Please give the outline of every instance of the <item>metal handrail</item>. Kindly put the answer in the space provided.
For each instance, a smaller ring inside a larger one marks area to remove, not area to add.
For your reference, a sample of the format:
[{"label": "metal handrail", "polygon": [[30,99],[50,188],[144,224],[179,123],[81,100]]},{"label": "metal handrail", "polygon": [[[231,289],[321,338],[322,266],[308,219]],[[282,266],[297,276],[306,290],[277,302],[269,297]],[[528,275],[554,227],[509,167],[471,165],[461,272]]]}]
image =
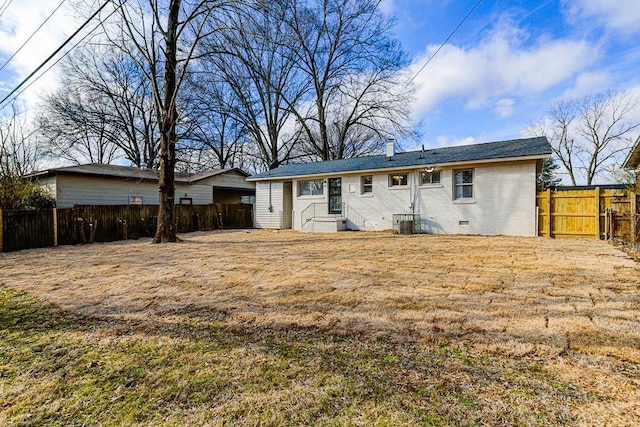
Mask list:
[{"label": "metal handrail", "polygon": [[313,203],[306,207],[301,213],[301,228],[303,228],[307,223],[311,221],[315,218],[334,218],[345,217],[345,209],[346,205],[343,201],[342,206],[342,212],[338,214],[330,214],[328,211],[328,203],[324,202],[320,203]]}]

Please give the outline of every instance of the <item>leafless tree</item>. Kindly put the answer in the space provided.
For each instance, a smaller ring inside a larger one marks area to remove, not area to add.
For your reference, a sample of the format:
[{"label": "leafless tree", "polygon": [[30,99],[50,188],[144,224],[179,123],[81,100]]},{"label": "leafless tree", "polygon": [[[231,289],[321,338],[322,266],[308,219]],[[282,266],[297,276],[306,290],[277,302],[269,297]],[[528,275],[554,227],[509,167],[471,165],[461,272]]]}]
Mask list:
[{"label": "leafless tree", "polygon": [[293,49],[297,65],[309,81],[310,95],[306,104],[294,106],[300,129],[309,149],[323,160],[362,155],[378,148],[386,138],[413,134],[415,127],[409,118],[408,106],[413,93],[406,79],[402,79],[400,71],[406,60],[398,42],[391,37],[392,21],[380,11],[379,0],[310,0],[306,1],[291,1],[292,17],[288,22],[296,42]]},{"label": "leafless tree", "polygon": [[20,113],[15,105],[12,105],[4,109],[6,115],[0,117],[0,177],[20,177],[36,170],[44,156],[40,146],[36,127],[28,121],[25,115]]},{"label": "leafless tree", "polygon": [[291,19],[289,2],[285,0],[270,1],[258,0],[245,9],[230,10],[223,18],[229,28],[208,40],[208,50],[219,53],[206,59],[206,73],[210,86],[215,87],[221,82],[226,85],[232,97],[217,99],[236,124],[244,129],[255,144],[266,167],[274,168],[289,159],[293,150],[292,132],[287,133],[287,126],[291,119],[291,105],[295,105],[306,90],[307,83],[296,74],[296,59],[293,53],[292,39],[287,23]]},{"label": "leafless tree", "polygon": [[550,143],[555,156],[561,163],[568,175],[572,185],[576,185],[583,178],[587,185],[591,185],[596,177],[603,172],[611,172],[619,166],[624,154],[631,146],[640,124],[632,115],[638,106],[637,101],[629,94],[613,92],[588,95],[582,98],[561,101],[551,106],[546,116],[526,128],[526,134],[546,135]]},{"label": "leafless tree", "polygon": [[61,88],[43,98],[41,117],[42,130],[48,141],[54,155],[79,163],[109,163],[121,156],[136,166],[152,168],[158,163],[159,137],[153,109],[153,101],[149,83],[135,62],[118,50],[89,43],[67,57],[63,63]]},{"label": "leafless tree", "polygon": [[69,85],[45,97],[39,114],[39,133],[43,136],[45,150],[49,156],[70,161],[77,164],[92,163],[109,164],[121,155],[111,136],[112,132],[108,118],[110,113],[105,109],[105,105],[96,103],[88,97],[86,93],[76,86]]},{"label": "leafless tree", "polygon": [[183,138],[178,146],[179,156],[179,162],[184,165],[184,170],[195,171],[217,167],[221,168],[236,167],[242,163],[243,150],[247,142],[248,130],[241,122],[236,119],[233,110],[238,108],[239,102],[237,96],[224,81],[215,81],[215,73],[201,72],[191,74],[186,82],[182,99],[185,107],[183,124],[184,130]]},{"label": "leafless tree", "polygon": [[197,48],[201,41],[218,28],[208,25],[208,20],[213,16],[214,12],[230,2],[207,0],[116,0],[116,5],[120,18],[115,33],[112,28],[106,28],[105,34],[111,43],[136,62],[149,82],[154,103],[154,110],[160,136],[159,186],[159,210],[157,228],[153,243],[175,242],[177,238],[174,206],[175,202],[175,174],[179,95],[191,63],[196,57]]}]

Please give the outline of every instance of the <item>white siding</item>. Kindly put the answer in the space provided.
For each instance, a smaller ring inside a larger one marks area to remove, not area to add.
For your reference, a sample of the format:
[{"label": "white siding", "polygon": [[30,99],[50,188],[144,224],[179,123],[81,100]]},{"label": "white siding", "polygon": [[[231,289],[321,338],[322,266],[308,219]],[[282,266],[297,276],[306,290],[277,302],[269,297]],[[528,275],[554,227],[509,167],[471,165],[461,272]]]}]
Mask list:
[{"label": "white siding", "polygon": [[[66,208],[71,207],[75,204],[84,205],[129,205],[129,196],[142,196],[144,205],[158,205],[158,184],[154,182],[81,176],[58,175],[56,180],[57,208]],[[191,197],[193,204],[212,204],[212,190],[210,186],[202,185],[178,185],[176,187],[176,204],[181,197]]]},{"label": "white siding", "polygon": [[[441,170],[441,184],[431,186],[418,186],[420,169],[408,170],[410,184],[405,187],[388,187],[388,172],[373,173],[373,193],[362,194],[360,175],[353,174],[342,176],[342,199],[347,207],[348,228],[363,228],[371,230],[392,229],[392,214],[420,213],[422,231],[430,233],[460,234],[508,235],[535,236],[535,215],[536,173],[535,161],[517,163],[463,166],[455,169],[474,169],[473,189],[474,199],[462,202],[453,200],[453,179],[454,169],[449,168]],[[312,203],[327,203],[327,179],[338,175],[324,177],[323,196],[298,196],[297,179],[293,183],[294,228],[300,230],[302,225],[300,215]],[[259,182],[259,186],[268,186],[267,182]],[[257,200],[263,199],[258,191]],[[469,225],[461,225],[461,220]],[[351,217],[359,219],[353,221]]]},{"label": "white siding", "polygon": [[256,183],[255,225],[256,228],[279,229],[282,227],[283,204],[283,181],[261,181]]}]

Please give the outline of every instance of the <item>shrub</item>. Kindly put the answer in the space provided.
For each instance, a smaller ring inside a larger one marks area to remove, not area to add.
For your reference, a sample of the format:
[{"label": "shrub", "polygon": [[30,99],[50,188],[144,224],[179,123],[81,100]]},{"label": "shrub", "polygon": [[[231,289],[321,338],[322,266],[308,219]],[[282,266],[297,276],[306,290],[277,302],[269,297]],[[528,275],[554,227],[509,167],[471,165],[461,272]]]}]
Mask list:
[{"label": "shrub", "polygon": [[55,201],[50,193],[36,182],[27,181],[15,176],[4,176],[0,178],[0,208],[11,210],[33,210],[50,208],[55,207]]}]

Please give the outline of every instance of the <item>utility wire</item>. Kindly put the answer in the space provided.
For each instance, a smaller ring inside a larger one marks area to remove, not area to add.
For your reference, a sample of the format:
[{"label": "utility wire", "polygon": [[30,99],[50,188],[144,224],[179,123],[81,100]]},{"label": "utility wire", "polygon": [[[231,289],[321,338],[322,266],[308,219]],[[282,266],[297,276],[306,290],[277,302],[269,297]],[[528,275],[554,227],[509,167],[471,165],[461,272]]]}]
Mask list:
[{"label": "utility wire", "polygon": [[0,7],[0,17],[3,15],[9,6],[11,4],[12,0],[5,0],[3,4]]},{"label": "utility wire", "polygon": [[466,15],[457,26],[442,43],[438,48],[427,60],[423,65],[414,75],[407,83],[407,86],[414,81],[416,77],[420,74],[431,61],[435,56],[453,36],[480,4],[482,0],[478,0],[476,4],[473,7]]},{"label": "utility wire", "polygon": [[48,16],[45,20],[27,39],[11,56],[0,68],[1,72],[8,64],[24,47],[42,28],[49,20],[59,9],[65,2],[67,0],[62,0],[58,6]]},{"label": "utility wire", "polygon": [[99,9],[95,12],[69,37],[46,59],[17,86],[6,96],[0,101],[0,107],[15,93],[23,86],[54,57],[81,31],[112,1],[110,0],[106,0]]},{"label": "utility wire", "polygon": [[129,0],[125,0],[121,5],[117,7],[108,15],[103,19],[90,31],[86,34],[67,51],[48,67],[35,79],[14,96],[14,100],[30,87],[39,79],[56,65],[67,55],[81,43],[85,40],[101,25],[113,15],[117,12],[117,10]]}]

